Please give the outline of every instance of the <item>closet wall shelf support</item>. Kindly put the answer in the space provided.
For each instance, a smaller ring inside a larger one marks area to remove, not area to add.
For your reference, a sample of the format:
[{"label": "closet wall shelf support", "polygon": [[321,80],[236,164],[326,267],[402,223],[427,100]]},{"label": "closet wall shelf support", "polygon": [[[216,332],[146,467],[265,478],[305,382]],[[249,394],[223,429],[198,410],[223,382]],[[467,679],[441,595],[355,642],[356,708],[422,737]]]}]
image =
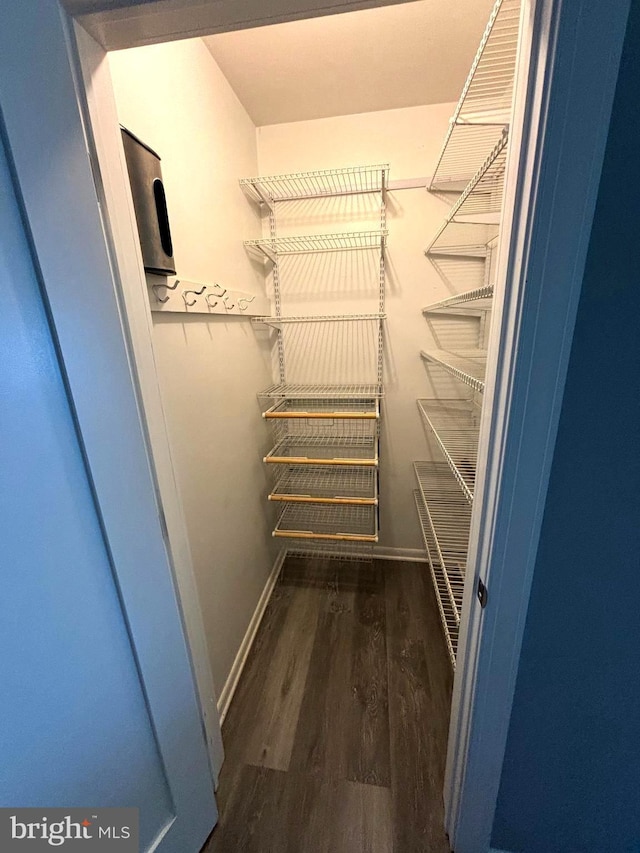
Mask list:
[{"label": "closet wall shelf support", "polygon": [[486,353],[479,351],[474,351],[467,353],[454,354],[443,350],[432,350],[428,351],[422,350],[420,354],[423,360],[441,367],[452,376],[479,392],[484,392],[484,376],[486,365]]},{"label": "closet wall shelf support", "polygon": [[240,186],[253,201],[266,204],[270,208],[275,202],[292,201],[329,197],[384,192],[388,181],[389,164],[375,164],[329,170],[323,170],[268,176],[252,177],[240,180]]},{"label": "closet wall shelf support", "polygon": [[444,401],[424,399],[417,399],[417,405],[422,419],[432,432],[467,501],[472,504],[475,484],[477,462],[480,409],[469,401]]}]

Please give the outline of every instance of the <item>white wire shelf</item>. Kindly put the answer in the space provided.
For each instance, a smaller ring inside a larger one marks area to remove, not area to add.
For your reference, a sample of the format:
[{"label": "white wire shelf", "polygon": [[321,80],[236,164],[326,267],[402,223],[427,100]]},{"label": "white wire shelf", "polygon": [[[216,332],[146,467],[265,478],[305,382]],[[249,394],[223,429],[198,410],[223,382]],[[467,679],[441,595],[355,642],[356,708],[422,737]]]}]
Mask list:
[{"label": "white wire shelf", "polygon": [[367,383],[335,384],[277,383],[260,392],[257,396],[267,398],[286,398],[290,400],[304,399],[309,400],[340,400],[367,401],[375,398],[379,400],[383,395],[383,389],[381,385]]},{"label": "white wire shelf", "polygon": [[388,182],[389,164],[376,164],[330,170],[312,171],[269,176],[257,176],[240,180],[240,185],[247,195],[255,201],[270,206],[275,202],[380,192],[384,191]]},{"label": "white wire shelf", "polygon": [[258,251],[274,262],[279,255],[303,254],[320,252],[370,249],[382,249],[386,244],[387,230],[377,230],[375,231],[345,232],[328,234],[305,235],[277,237],[268,239],[250,240],[244,241],[245,247]]},{"label": "white wire shelf", "polygon": [[478,350],[467,351],[455,354],[445,350],[432,349],[428,351],[422,350],[420,354],[424,361],[439,366],[457,379],[479,392],[483,392],[485,384],[484,379],[486,367],[486,353]]},{"label": "white wire shelf", "polygon": [[454,220],[447,219],[424,253],[429,258],[444,258],[459,262],[466,260],[486,260],[490,254],[490,246],[495,244],[499,235],[499,224],[458,222]]},{"label": "white wire shelf", "polygon": [[414,490],[414,496],[423,538],[428,559],[437,602],[449,654],[452,665],[455,669],[455,664],[458,642],[459,626],[455,616],[455,608],[451,601],[445,572],[438,558],[437,546],[434,538],[422,495],[419,490]]},{"label": "white wire shelf", "polygon": [[[508,143],[508,132],[505,128],[498,142],[471,180],[466,188],[452,208],[446,220],[426,250],[427,254],[437,251],[451,250],[451,243],[460,245],[457,240],[453,241],[446,232],[452,223],[498,228],[500,222]],[[489,240],[496,236],[496,234],[489,232]]]},{"label": "white wire shelf", "polygon": [[430,550],[430,558],[439,565],[443,573],[447,594],[446,602],[450,608],[457,626],[460,622],[469,540],[471,517],[471,507],[462,494],[446,463],[430,462],[414,462],[414,468],[426,515],[427,526],[433,546]]},{"label": "white wire shelf", "polygon": [[378,480],[376,468],[357,466],[301,466],[295,465],[287,468],[279,478],[269,497],[269,501],[283,501],[305,503],[349,504],[378,505]]},{"label": "white wire shelf", "polygon": [[280,439],[264,459],[264,463],[287,464],[360,466],[377,466],[379,458],[378,453],[378,436],[351,436],[287,435]]},{"label": "white wire shelf", "polygon": [[285,316],[260,316],[252,318],[252,322],[257,323],[271,325],[277,327],[286,324],[320,323],[335,322],[362,322],[379,321],[386,318],[386,314],[382,313],[374,313],[372,314],[355,314],[333,315],[307,315]]},{"label": "white wire shelf", "polygon": [[451,400],[446,402],[429,399],[418,399],[417,403],[422,419],[433,433],[466,499],[471,503],[473,499],[477,464],[480,409],[470,401]]},{"label": "white wire shelf", "polygon": [[296,398],[290,399],[286,398],[276,403],[263,413],[263,418],[268,419],[375,419],[379,419],[380,415],[379,398],[354,399],[342,398],[330,399]]},{"label": "white wire shelf", "polygon": [[277,418],[268,420],[276,442],[285,439],[293,439],[298,436],[303,436],[305,441],[314,437],[326,443],[333,439],[343,440],[348,438],[355,439],[366,439],[378,436],[378,419],[361,417],[351,418],[321,417],[311,418]]},{"label": "white wire shelf", "polygon": [[488,285],[471,290],[437,301],[422,309],[422,314],[428,314],[434,312],[443,312],[449,309],[456,309],[460,310],[469,308],[473,310],[491,310],[492,304],[491,300],[494,292],[494,285]]},{"label": "white wire shelf", "polygon": [[373,506],[355,505],[320,505],[291,503],[285,505],[273,533],[273,537],[364,542],[378,542],[378,533],[377,508]]},{"label": "white wire shelf", "polygon": [[512,105],[513,85],[517,54],[520,13],[520,0],[498,0],[495,4],[450,125],[429,189],[449,191],[463,190],[465,185],[496,142],[503,127],[509,124]]}]

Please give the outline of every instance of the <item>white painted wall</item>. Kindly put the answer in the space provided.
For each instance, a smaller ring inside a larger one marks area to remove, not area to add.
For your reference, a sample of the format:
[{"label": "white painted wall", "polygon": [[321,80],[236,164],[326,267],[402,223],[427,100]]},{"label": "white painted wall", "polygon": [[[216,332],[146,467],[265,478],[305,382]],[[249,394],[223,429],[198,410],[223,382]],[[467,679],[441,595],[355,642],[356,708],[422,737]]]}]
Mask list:
[{"label": "white painted wall", "polygon": [[[216,690],[220,696],[274,560],[266,485],[261,456],[269,443],[255,395],[270,382],[270,352],[245,318],[154,314],[153,343],[178,484],[183,502]],[[260,234],[260,218],[238,188],[238,178],[257,172],[256,129],[201,40],[195,39],[112,53],[109,57],[120,121],[161,155],[178,276],[264,295],[263,270],[248,259],[241,241]]]},{"label": "white painted wall", "polygon": [[[428,373],[419,355],[420,348],[441,345],[468,347],[477,343],[478,320],[437,319],[428,323],[420,312],[425,305],[452,294],[423,251],[441,224],[451,202],[418,189],[393,191],[388,194],[388,258],[385,386],[386,393],[381,451],[381,546],[396,548],[423,548],[412,494],[415,484],[412,464],[414,460],[440,458],[424,433],[415,399],[435,395],[454,399],[468,397],[465,387],[438,370]],[[259,172],[266,174],[390,162],[392,180],[429,175],[435,167],[454,104],[442,104],[259,127],[258,132]],[[321,308],[323,314],[377,310],[372,302],[375,273],[369,258],[356,262],[354,251],[347,262],[345,276],[339,269],[340,286],[329,288],[330,277],[338,262],[300,263],[284,284],[283,312],[311,313]],[[376,217],[369,203],[341,199],[339,204],[322,203],[313,210],[309,203],[279,214],[278,233],[312,233],[376,227]],[[326,295],[321,301],[311,295],[315,281]]]}]

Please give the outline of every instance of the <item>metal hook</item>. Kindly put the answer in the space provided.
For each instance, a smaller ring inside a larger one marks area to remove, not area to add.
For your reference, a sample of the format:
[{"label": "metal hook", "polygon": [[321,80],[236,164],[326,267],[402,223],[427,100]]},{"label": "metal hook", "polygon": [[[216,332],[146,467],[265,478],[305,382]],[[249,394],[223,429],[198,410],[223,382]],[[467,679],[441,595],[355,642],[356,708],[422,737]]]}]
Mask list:
[{"label": "metal hook", "polygon": [[187,307],[193,306],[197,301],[195,298],[189,302],[186,295],[193,294],[197,296],[201,295],[206,290],[206,286],[203,285],[200,290],[185,290],[182,295],[183,295],[183,299]]},{"label": "metal hook", "polygon": [[220,297],[224,297],[227,292],[227,290],[217,283],[215,283],[210,287],[214,288],[218,288],[220,291],[219,295]]},{"label": "metal hook", "polygon": [[245,311],[250,303],[255,299],[255,295],[250,297],[241,297],[238,301],[238,306],[241,311]]},{"label": "metal hook", "polygon": [[224,296],[223,299],[224,306],[226,310],[230,310],[234,308],[234,304],[229,305],[228,303],[230,298],[229,296]]},{"label": "metal hook", "polygon": [[168,301],[170,297],[168,293],[164,298],[163,298],[158,295],[158,288],[165,288],[168,290],[175,290],[180,282],[176,279],[175,283],[171,285],[166,283],[162,284],[156,284],[152,285],[152,289],[154,293],[156,300],[161,303],[164,303]]},{"label": "metal hook", "polygon": [[216,300],[213,304],[209,300],[216,294],[207,294],[205,298],[207,303],[210,308],[215,308],[219,301],[217,297]]}]

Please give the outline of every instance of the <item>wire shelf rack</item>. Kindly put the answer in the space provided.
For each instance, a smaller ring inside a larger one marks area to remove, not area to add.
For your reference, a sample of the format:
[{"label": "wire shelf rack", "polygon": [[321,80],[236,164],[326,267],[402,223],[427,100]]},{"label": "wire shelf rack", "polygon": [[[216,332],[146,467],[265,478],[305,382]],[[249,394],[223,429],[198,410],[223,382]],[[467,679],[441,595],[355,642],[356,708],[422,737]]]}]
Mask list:
[{"label": "wire shelf rack", "polygon": [[268,463],[285,464],[363,466],[377,466],[379,460],[377,436],[329,436],[325,437],[317,435],[284,435],[262,461]]},{"label": "wire shelf rack", "polygon": [[[499,141],[473,177],[466,188],[452,208],[446,220],[426,250],[428,255],[436,251],[444,252],[447,248],[450,253],[452,245],[460,245],[457,237],[451,238],[446,233],[452,223],[482,226],[495,229],[495,233],[488,230],[489,237],[486,242],[497,236],[501,213],[508,143],[508,130],[504,129]],[[473,241],[471,247],[476,245]]]},{"label": "wire shelf rack", "polygon": [[382,249],[386,245],[387,229],[372,231],[346,232],[340,233],[275,237],[268,239],[248,240],[244,241],[245,247],[261,252],[274,263],[278,255],[302,254],[320,252],[371,249]]},{"label": "wire shelf rack", "polygon": [[422,419],[433,433],[457,481],[469,503],[473,501],[477,463],[480,410],[473,402],[452,400],[444,402],[439,400],[419,399],[417,403]]},{"label": "wire shelf rack", "polygon": [[284,324],[298,324],[311,323],[380,321],[386,319],[386,314],[380,313],[372,314],[355,314],[333,315],[316,315],[278,316],[260,316],[252,318],[252,322],[270,325],[278,327]]},{"label": "wire shelf rack", "polygon": [[520,0],[497,0],[493,9],[449,128],[429,189],[451,191],[463,190],[466,183],[498,139],[502,128],[509,124],[512,104],[514,74],[516,65],[520,12]]},{"label": "wire shelf rack", "polygon": [[284,399],[278,402],[263,413],[263,418],[268,419],[348,419],[380,419],[380,408],[379,399],[373,397],[360,399],[336,398],[321,399],[305,398]]},{"label": "wire shelf rack", "polygon": [[455,607],[451,603],[446,574],[438,558],[438,551],[435,538],[433,536],[428,514],[420,490],[414,490],[414,498],[429,564],[437,602],[451,663],[454,669],[457,652],[459,627],[455,614]]},{"label": "wire shelf rack", "polygon": [[354,439],[374,437],[378,435],[378,421],[374,418],[322,418],[297,418],[273,419],[269,421],[275,440],[278,442],[286,438],[294,438],[298,436],[303,436],[305,440],[314,437],[321,440],[354,438]]},{"label": "wire shelf rack", "polygon": [[423,309],[423,314],[445,311],[452,308],[460,309],[469,307],[478,310],[491,310],[492,304],[490,300],[493,297],[494,289],[493,285],[488,285],[476,289],[467,291],[438,301],[431,304]]},{"label": "wire shelf rack", "polygon": [[489,255],[489,246],[497,241],[499,233],[499,226],[495,223],[468,223],[447,219],[429,246],[425,251],[425,255],[430,258],[446,258],[460,262],[465,259],[486,260]]},{"label": "wire shelf rack", "polygon": [[485,384],[484,379],[486,367],[486,352],[474,350],[458,353],[454,353],[444,350],[433,349],[428,351],[424,350],[420,352],[421,357],[428,363],[434,364],[440,367],[457,379],[479,392],[483,392]]},{"label": "wire shelf rack", "polygon": [[269,500],[307,503],[314,502],[318,503],[378,505],[378,480],[376,468],[357,466],[302,466],[294,465],[287,468],[281,475],[269,496]]},{"label": "wire shelf rack", "polygon": [[328,170],[312,171],[269,176],[252,177],[240,180],[240,186],[250,198],[257,202],[269,205],[279,201],[288,201],[336,196],[383,192],[388,181],[389,164],[375,164]]},{"label": "wire shelf rack", "polygon": [[290,538],[366,542],[378,542],[378,533],[377,508],[373,506],[359,505],[320,505],[292,503],[285,505],[273,532],[273,536]]},{"label": "wire shelf rack", "polygon": [[357,383],[336,385],[328,384],[284,383],[277,383],[260,392],[257,396],[265,398],[287,398],[291,400],[303,399],[308,400],[337,400],[366,401],[373,399],[380,399],[383,395],[382,386],[368,383]]},{"label": "wire shelf rack", "polygon": [[[312,540],[292,540],[285,543],[287,561],[290,567],[292,560],[298,559],[311,560],[321,560],[326,565],[325,561],[338,561],[342,564],[338,568],[342,578],[350,563],[356,563],[373,567],[373,543],[348,541]],[[308,564],[304,571],[304,583],[308,584],[309,572]],[[326,570],[322,574],[322,582],[326,589]]]},{"label": "wire shelf rack", "polygon": [[435,553],[430,548],[430,556],[433,561],[438,563],[442,570],[447,591],[447,602],[457,625],[460,623],[471,519],[471,507],[462,494],[446,463],[432,462],[414,462],[414,468],[426,515],[427,526]]}]

